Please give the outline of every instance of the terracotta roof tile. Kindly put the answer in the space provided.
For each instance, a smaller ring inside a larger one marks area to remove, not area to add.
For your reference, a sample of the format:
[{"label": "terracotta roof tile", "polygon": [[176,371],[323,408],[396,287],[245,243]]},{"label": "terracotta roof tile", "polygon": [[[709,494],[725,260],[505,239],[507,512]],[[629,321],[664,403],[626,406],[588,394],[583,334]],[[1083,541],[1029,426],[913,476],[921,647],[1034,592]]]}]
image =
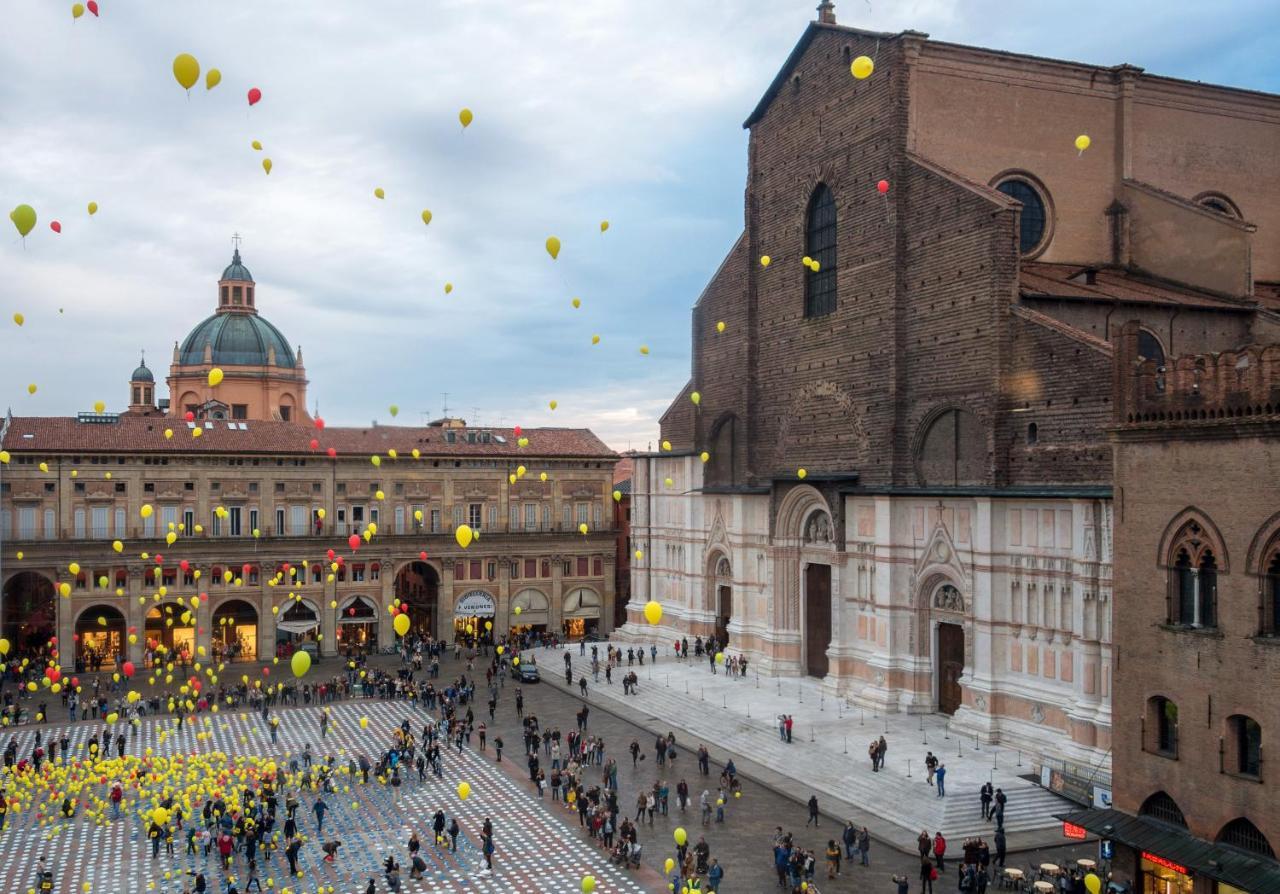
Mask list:
[{"label": "terracotta roof tile", "polygon": [[[246,430],[231,429],[229,421],[203,421],[203,436],[195,439],[186,421],[164,417],[123,415],[116,422],[82,422],[73,417],[13,417],[2,446],[12,453],[120,453],[324,455],[328,448],[335,448],[339,456],[371,456],[395,449],[401,457],[408,457],[415,447],[425,456],[510,457],[527,456],[613,459],[617,456],[588,429],[546,428],[521,430],[530,445],[521,449],[512,428],[449,428],[382,426],[363,428],[327,427],[319,431],[305,424],[270,421],[245,421]],[[466,436],[471,432],[487,432],[492,436],[489,443],[469,443]],[[457,437],[455,443],[446,442],[446,434],[452,432]],[[173,439],[164,438],[165,428],[173,429]],[[317,451],[310,448],[312,438],[320,442]]]},{"label": "terracotta roof tile", "polygon": [[1189,306],[1236,311],[1249,311],[1254,308],[1250,303],[1232,300],[1194,289],[1145,277],[1115,268],[1096,268],[1094,284],[1086,283],[1081,276],[1078,282],[1072,279],[1090,268],[1076,264],[1056,264],[1024,261],[1020,271],[1020,289],[1023,296],[1056,299],[1129,303],[1168,306]]}]

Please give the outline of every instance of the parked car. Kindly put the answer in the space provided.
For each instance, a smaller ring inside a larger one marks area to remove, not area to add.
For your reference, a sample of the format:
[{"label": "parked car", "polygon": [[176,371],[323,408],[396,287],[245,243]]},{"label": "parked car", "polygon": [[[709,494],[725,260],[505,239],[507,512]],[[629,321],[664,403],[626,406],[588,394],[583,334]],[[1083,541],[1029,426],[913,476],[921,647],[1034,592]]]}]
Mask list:
[{"label": "parked car", "polygon": [[314,661],[319,658],[319,652],[318,643],[311,641],[303,641],[298,647],[297,651],[306,651]]}]

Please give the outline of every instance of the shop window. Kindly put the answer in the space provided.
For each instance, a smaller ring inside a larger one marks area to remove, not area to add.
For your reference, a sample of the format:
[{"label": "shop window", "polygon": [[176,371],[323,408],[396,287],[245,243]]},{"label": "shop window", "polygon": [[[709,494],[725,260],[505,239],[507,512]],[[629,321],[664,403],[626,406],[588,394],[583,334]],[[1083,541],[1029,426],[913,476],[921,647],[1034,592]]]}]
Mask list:
[{"label": "shop window", "polygon": [[380,579],[380,563],[373,563],[370,567],[370,580],[377,581]]},{"label": "shop window", "polygon": [[1144,720],[1145,728],[1144,744],[1149,752],[1176,759],[1178,748],[1178,709],[1176,703],[1162,696],[1148,698],[1146,716]]},{"label": "shop window", "polygon": [[1237,774],[1259,778],[1261,770],[1261,726],[1256,720],[1245,715],[1233,715],[1228,718],[1229,742],[1226,757],[1226,769]]},{"label": "shop window", "polygon": [[365,565],[360,563],[351,565],[351,582],[365,582]]}]

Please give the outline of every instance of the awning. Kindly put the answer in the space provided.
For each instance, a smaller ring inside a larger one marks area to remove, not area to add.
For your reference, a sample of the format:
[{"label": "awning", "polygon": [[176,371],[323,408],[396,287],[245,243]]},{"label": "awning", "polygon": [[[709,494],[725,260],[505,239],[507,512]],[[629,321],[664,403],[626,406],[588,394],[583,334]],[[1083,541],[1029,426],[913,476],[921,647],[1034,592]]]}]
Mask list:
[{"label": "awning", "polygon": [[1194,872],[1257,894],[1280,894],[1280,862],[1246,852],[1226,845],[1211,843],[1196,837],[1187,830],[1146,816],[1132,816],[1113,809],[1088,809],[1058,816],[1059,820],[1079,826],[1103,838],[1108,838],[1137,850],[1147,852],[1185,867]]},{"label": "awning", "polygon": [[378,620],[377,618],[363,617],[340,617],[338,621],[338,625],[359,624],[376,624]]},{"label": "awning", "polygon": [[279,630],[294,634],[304,634],[318,627],[319,623],[317,619],[312,621],[283,621],[277,622],[276,627]]}]

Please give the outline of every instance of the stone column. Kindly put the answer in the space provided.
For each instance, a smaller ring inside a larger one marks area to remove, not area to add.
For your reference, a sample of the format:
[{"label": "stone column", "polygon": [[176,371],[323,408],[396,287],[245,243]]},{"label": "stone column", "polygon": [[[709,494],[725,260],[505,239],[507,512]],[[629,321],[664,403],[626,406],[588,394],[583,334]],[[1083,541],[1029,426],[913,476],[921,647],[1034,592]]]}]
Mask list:
[{"label": "stone column", "polygon": [[[436,613],[434,637],[438,640],[444,638],[447,629],[451,639],[453,618],[453,611],[456,600],[454,589],[453,562],[451,559],[444,559],[442,563]],[[446,615],[448,619],[446,624]]]}]

